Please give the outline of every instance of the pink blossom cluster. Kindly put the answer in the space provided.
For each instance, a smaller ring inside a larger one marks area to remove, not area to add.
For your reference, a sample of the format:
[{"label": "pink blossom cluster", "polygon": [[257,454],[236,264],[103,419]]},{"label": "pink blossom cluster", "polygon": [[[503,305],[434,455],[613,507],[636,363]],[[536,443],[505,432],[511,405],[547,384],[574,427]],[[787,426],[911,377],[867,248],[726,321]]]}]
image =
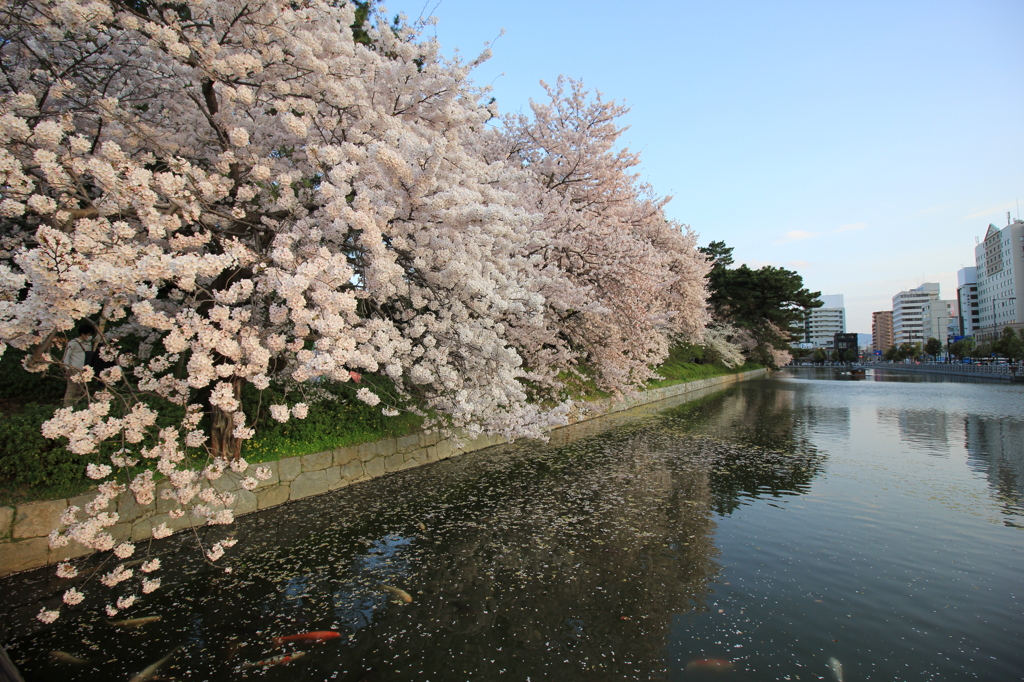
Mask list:
[{"label": "pink blossom cluster", "polygon": [[[154,470],[166,479],[171,519],[230,524],[235,496],[213,485],[227,475],[249,491],[271,475],[264,466],[247,475],[240,445],[256,433],[245,417],[243,389],[284,385],[291,398],[268,405],[273,420],[304,419],[322,381],[361,383],[354,397],[393,416],[402,408],[432,415],[432,426],[515,437],[542,436],[549,426],[565,423],[571,405],[562,380],[585,362],[596,370],[601,387],[619,393],[642,385],[674,340],[703,338],[707,266],[689,229],[665,219],[664,204],[636,175],[637,155],[619,147],[621,107],[590,95],[576,82],[559,80],[530,116],[509,117],[499,131],[486,126],[498,109],[468,77],[476,63],[442,59],[439,44],[411,26],[374,13],[364,27],[372,45],[354,39],[355,6],[348,2],[186,0],[187,11],[103,0],[16,0],[0,5],[0,59],[11,66],[0,89],[0,346],[34,351],[25,369],[39,372],[58,362],[49,344],[85,317],[97,322],[109,369],[79,375],[88,398],[55,413],[42,432],[83,456],[116,442],[117,454],[86,469],[101,484],[95,501],[69,511],[51,537],[53,547],[72,541],[125,558],[135,550],[106,531],[117,519],[110,502],[124,492],[144,506],[157,500]],[[395,391],[384,394],[365,375],[386,376]],[[117,585],[131,577],[121,566],[103,580]],[[206,552],[214,562],[229,545],[223,541]],[[161,415],[182,414],[179,422],[158,427]],[[151,529],[155,539],[172,533],[166,522]],[[117,339],[134,339],[133,352],[119,350]],[[145,578],[140,591],[156,589],[160,579]],[[130,607],[128,596],[107,611]]]}]

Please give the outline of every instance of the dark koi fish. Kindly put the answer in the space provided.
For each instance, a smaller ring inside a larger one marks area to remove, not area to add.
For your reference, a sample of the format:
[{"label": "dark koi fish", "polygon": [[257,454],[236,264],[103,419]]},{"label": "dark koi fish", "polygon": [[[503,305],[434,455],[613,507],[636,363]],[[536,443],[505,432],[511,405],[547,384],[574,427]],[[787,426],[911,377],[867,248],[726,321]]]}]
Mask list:
[{"label": "dark koi fish", "polygon": [[733,670],[734,664],[730,661],[722,659],[699,659],[691,661],[686,665],[686,670],[691,671],[726,672]]},{"label": "dark koi fish", "polygon": [[276,645],[280,645],[286,642],[309,641],[314,642],[319,642],[334,639],[341,638],[342,634],[335,631],[315,631],[311,632],[277,637],[272,638],[272,642]]},{"label": "dark koi fish", "polygon": [[287,664],[305,655],[305,652],[297,651],[290,654],[285,654],[256,662],[247,662],[242,665],[243,668],[266,667]]},{"label": "dark koi fish", "polygon": [[146,682],[153,679],[159,669],[167,663],[181,647],[180,644],[164,657],[152,664],[148,666],[130,679],[129,682]]},{"label": "dark koi fish", "polygon": [[81,658],[63,651],[51,651],[49,655],[54,660],[61,663],[84,666],[93,663],[90,659]]},{"label": "dark koi fish", "polygon": [[105,621],[111,626],[126,629],[137,629],[149,623],[160,621],[162,617],[158,615],[115,621]]}]

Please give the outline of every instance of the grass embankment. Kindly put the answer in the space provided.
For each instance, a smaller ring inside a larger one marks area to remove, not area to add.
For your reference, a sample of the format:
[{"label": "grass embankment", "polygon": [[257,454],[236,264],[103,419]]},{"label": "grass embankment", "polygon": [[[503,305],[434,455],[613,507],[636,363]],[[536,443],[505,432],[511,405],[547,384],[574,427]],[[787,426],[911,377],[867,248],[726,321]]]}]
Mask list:
[{"label": "grass embankment", "polygon": [[691,351],[687,348],[677,348],[672,348],[668,359],[657,370],[664,380],[649,382],[648,388],[659,388],[676,384],[730,374],[735,374],[764,368],[762,365],[748,362],[739,367],[731,368],[716,363],[700,364],[686,361],[689,357]]},{"label": "grass embankment", "polygon": [[[9,348],[0,362],[0,505],[19,504],[35,500],[71,497],[87,491],[95,483],[83,476],[84,463],[109,461],[107,449],[90,456],[74,455],[58,443],[41,437],[40,427],[60,405],[65,383],[57,378],[28,375],[18,366],[20,360]],[[395,417],[383,417],[379,407],[370,407],[354,398],[354,387],[351,383],[320,386],[337,397],[332,400],[311,401],[306,419],[278,423],[269,417],[267,410],[269,404],[294,401],[268,391],[260,398],[254,394],[246,399],[248,422],[256,426],[257,436],[243,445],[243,456],[251,463],[272,461],[414,433],[421,428],[422,418],[405,412]],[[653,388],[761,368],[751,363],[732,370],[721,365],[686,362],[685,351],[675,351],[658,371],[664,379],[648,383]],[[585,376],[572,392],[589,400],[608,396],[597,389],[592,378]],[[19,400],[19,396],[32,395],[33,401]],[[18,386],[17,375],[26,382],[26,386]]]}]

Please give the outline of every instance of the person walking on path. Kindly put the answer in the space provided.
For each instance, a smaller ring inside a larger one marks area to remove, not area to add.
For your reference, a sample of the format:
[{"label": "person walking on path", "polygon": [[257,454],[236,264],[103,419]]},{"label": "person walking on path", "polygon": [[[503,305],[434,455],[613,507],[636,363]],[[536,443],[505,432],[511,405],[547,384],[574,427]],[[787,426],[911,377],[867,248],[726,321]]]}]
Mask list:
[{"label": "person walking on path", "polygon": [[67,388],[63,400],[63,407],[70,406],[86,395],[86,384],[74,380],[84,367],[86,363],[87,355],[92,350],[95,329],[88,323],[80,325],[78,337],[70,341],[65,350],[62,361],[68,373]]}]

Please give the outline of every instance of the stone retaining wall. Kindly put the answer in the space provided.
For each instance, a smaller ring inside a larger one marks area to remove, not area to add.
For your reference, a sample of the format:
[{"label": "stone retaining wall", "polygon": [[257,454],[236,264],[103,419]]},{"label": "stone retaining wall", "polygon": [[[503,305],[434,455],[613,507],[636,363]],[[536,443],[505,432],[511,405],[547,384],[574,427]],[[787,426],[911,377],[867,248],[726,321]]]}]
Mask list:
[{"label": "stone retaining wall", "polygon": [[[241,515],[276,506],[286,502],[329,492],[356,483],[506,442],[503,437],[482,435],[474,439],[442,438],[436,433],[419,433],[261,464],[270,468],[273,475],[251,492],[238,486],[241,476],[228,473],[211,483],[219,490],[236,494],[235,515]],[[34,502],[21,505],[0,507],[0,576],[31,569],[88,554],[92,551],[74,543],[64,548],[50,549],[47,535],[58,526],[60,516],[69,505],[84,506],[95,494],[90,492],[74,498]],[[157,485],[156,502],[140,506],[129,493],[116,499],[117,524],[108,529],[116,540],[142,541],[150,537],[152,528],[164,524],[176,531],[203,524],[204,520],[187,515],[174,519],[168,513],[174,505],[159,494],[170,485],[164,482]],[[575,410],[569,420],[574,423],[683,395],[763,376],[768,370],[756,370],[740,374],[722,376],[648,390],[633,397],[592,401]]]}]

